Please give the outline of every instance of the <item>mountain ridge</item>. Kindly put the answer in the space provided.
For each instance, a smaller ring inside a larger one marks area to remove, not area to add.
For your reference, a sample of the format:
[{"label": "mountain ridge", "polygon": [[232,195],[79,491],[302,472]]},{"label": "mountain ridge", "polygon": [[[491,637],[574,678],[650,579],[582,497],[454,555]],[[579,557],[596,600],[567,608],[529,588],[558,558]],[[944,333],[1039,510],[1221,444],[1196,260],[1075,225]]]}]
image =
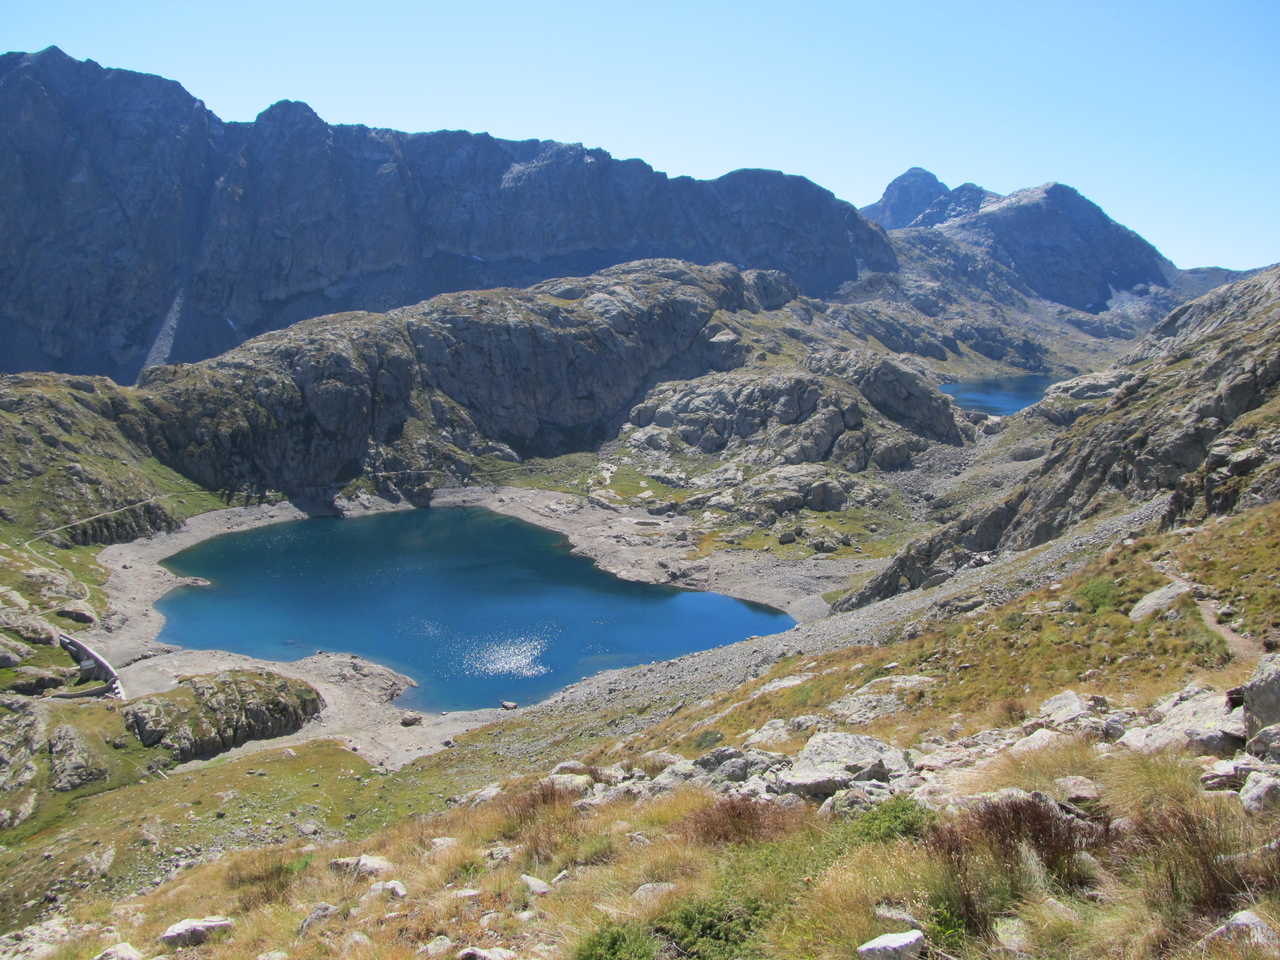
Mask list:
[{"label": "mountain ridge", "polygon": [[615,160],[604,151],[548,141],[502,141],[484,134],[449,132],[410,134],[352,125],[330,126],[297,101],[279,101],[250,123],[224,123],[174,81],[73,61],[55,48],[35,55],[7,55],[0,79],[0,122],[16,147],[0,170],[12,187],[0,196],[0,211],[15,228],[0,249],[0,276],[12,293],[0,309],[16,344],[5,365],[10,370],[50,367],[132,379],[145,361],[190,360],[213,355],[252,335],[315,315],[350,309],[389,309],[445,291],[532,283],[655,255],[786,270],[808,292],[827,292],[866,269],[894,269],[897,265],[884,234],[828,191],[803,178],[770,171],[739,170],[711,182],[668,177],[638,160]]}]

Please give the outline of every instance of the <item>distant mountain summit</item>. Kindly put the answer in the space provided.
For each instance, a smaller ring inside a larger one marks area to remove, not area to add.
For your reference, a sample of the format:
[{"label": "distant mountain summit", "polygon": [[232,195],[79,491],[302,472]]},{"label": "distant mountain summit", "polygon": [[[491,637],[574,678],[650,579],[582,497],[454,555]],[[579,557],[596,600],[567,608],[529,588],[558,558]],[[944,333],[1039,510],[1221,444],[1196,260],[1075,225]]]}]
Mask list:
[{"label": "distant mountain summit", "polygon": [[668,177],[639,160],[616,160],[603,150],[549,141],[506,141],[464,131],[418,134],[324,123],[306,104],[284,101],[264,110],[253,123],[224,123],[174,81],[73,59],[51,47],[41,53],[0,56],[0,127],[7,146],[0,159],[0,274],[5,292],[0,319],[7,345],[0,368],[104,373],[129,382],[145,363],[207,358],[256,334],[313,316],[353,308],[386,309],[456,289],[513,286],[657,255],[785,270],[808,294],[823,295],[864,272],[897,269],[884,232],[860,218],[854,207],[802,177],[761,170],[739,170],[712,181]]},{"label": "distant mountain summit", "polygon": [[948,188],[932,173],[920,167],[912,167],[892,181],[886,188],[880,200],[860,209],[862,216],[888,229],[895,229],[908,226],[937,200],[949,194]]}]

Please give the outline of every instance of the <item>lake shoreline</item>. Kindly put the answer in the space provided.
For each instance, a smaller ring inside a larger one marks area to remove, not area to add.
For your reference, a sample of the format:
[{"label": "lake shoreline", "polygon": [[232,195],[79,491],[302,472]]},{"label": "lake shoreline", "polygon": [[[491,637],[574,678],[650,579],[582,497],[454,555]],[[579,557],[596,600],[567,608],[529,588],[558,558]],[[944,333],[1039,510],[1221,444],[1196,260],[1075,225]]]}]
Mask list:
[{"label": "lake shoreline", "polygon": [[[400,708],[392,702],[413,685],[412,679],[370,659],[349,654],[321,653],[292,662],[261,659],[221,650],[195,650],[157,641],[166,621],[154,604],[170,590],[193,582],[168,571],[161,562],[182,550],[218,536],[315,516],[291,504],[285,502],[228,508],[191,517],[178,530],[102,549],[98,560],[107,570],[108,612],[99,625],[82,633],[117,667],[130,697],[171,689],[182,676],[232,669],[267,669],[308,681],[320,691],[328,706],[321,716],[293,737],[250,743],[238,751],[272,748],[307,739],[331,737],[347,744],[377,765],[393,768],[443,748],[445,741],[501,716],[500,709],[454,711],[442,716]],[[828,608],[819,593],[843,582],[863,562],[822,558],[786,561],[766,555],[739,556],[749,551],[723,551],[695,561],[685,560],[691,545],[678,537],[692,522],[684,517],[651,517],[643,510],[603,504],[566,494],[521,488],[477,487],[441,489],[433,497],[432,507],[478,507],[517,518],[565,536],[575,554],[591,558],[600,569],[623,579],[719,593],[780,610],[802,624],[826,615]],[[365,495],[335,503],[337,516],[351,518],[415,507]],[[406,728],[400,724],[405,714],[415,714],[422,722]],[[564,693],[568,686],[553,693],[545,703]]]}]

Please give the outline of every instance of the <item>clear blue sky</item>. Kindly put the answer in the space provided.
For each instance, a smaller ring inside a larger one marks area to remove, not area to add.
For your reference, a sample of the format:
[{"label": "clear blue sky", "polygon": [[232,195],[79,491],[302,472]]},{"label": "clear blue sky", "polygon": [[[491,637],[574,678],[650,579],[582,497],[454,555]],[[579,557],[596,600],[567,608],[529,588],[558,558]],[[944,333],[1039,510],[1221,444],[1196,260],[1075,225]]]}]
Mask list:
[{"label": "clear blue sky", "polygon": [[767,167],[805,175],[859,206],[877,199],[885,183],[910,165],[925,166],[952,186],[969,179],[1002,193],[1052,180],[1071,184],[1154,243],[1178,265],[1256,266],[1280,260],[1280,4],[1275,0],[1106,0],[846,2],[521,2],[434,3],[429,0],[179,3],[48,0],[8,6],[0,47],[33,51],[55,43],[74,57],[175,78],[225,120],[248,120],[277,99],[304,99],[325,119],[410,130],[466,129],[508,138],[548,138],[601,146],[617,157],[640,157],[667,173],[711,178],[740,167]]}]

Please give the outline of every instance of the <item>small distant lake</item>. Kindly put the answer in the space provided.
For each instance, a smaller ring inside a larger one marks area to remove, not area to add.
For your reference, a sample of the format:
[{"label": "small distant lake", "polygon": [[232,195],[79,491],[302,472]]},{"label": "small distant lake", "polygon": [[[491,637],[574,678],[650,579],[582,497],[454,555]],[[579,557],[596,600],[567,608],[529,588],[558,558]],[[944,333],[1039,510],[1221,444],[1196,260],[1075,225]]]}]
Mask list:
[{"label": "small distant lake", "polygon": [[1008,415],[1019,411],[1041,400],[1046,390],[1056,380],[1042,375],[1025,375],[1013,377],[967,380],[942,385],[939,390],[953,397],[961,407],[994,415]]},{"label": "small distant lake", "polygon": [[496,706],[503,698],[530,704],[585,676],[607,669],[651,662],[788,629],[795,621],[778,611],[725,596],[620,580],[597,569],[589,559],[572,556],[563,537],[524,522],[479,509],[445,508],[388,513],[353,519],[318,518],[264,527],[211,539],[171,557],[164,565],[179,575],[207,578],[213,586],[176,588],[156,605],[168,620],[159,639],[191,648],[223,649],[267,659],[294,660],[320,650],[360,655],[412,676],[420,685],[400,698],[401,705],[422,709],[449,710]]}]

